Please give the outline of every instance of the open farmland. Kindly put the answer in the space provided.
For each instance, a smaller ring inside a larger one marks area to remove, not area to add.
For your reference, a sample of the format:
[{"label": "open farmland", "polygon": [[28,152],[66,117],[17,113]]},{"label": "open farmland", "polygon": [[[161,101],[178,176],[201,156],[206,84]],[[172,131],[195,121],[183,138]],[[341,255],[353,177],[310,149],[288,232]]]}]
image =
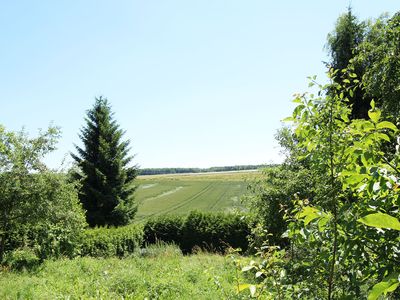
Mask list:
[{"label": "open farmland", "polygon": [[239,198],[246,192],[248,180],[259,175],[259,172],[246,172],[231,172],[211,173],[191,174],[140,176],[139,181],[140,185],[136,193],[136,198],[139,204],[137,220],[141,220],[151,216],[165,214],[185,214],[193,210],[210,211],[230,211],[243,208]]}]

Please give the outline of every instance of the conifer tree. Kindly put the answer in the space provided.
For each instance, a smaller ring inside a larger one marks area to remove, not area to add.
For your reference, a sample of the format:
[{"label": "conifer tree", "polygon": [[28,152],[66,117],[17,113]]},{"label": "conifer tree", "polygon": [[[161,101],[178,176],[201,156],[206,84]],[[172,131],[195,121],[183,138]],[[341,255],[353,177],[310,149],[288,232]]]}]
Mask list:
[{"label": "conifer tree", "polygon": [[86,211],[86,215],[87,221],[90,226],[98,226],[111,225],[116,226],[128,224],[133,218],[137,210],[133,194],[136,188],[134,184],[134,180],[137,175],[137,166],[128,166],[133,158],[128,155],[129,149],[129,140],[122,142],[123,131],[113,118],[113,114],[110,106],[106,98],[98,97],[92,109],[88,110],[85,120],[87,125],[82,129],[79,136],[83,143],[83,147],[76,146],[77,154],[71,154],[73,158],[76,162],[79,170],[75,173],[76,178],[81,181],[80,199]]},{"label": "conifer tree", "polygon": [[[360,45],[363,41],[367,28],[366,23],[360,22],[352,12],[351,6],[349,7],[347,12],[341,15],[338,19],[335,28],[328,36],[328,42],[327,46],[331,58],[330,67],[339,71],[338,75],[333,79],[339,84],[343,84],[343,80],[347,80],[348,76],[347,74],[343,74],[341,71],[347,68],[352,63],[354,68],[353,72],[357,75],[358,79],[362,79],[365,72],[365,65],[362,63],[356,63],[353,61],[354,57],[358,54]],[[352,95],[347,95],[347,91],[344,91],[345,96],[348,97],[352,110],[350,117],[353,119],[368,119],[369,102],[373,99],[368,96],[362,88],[358,87],[352,91]]]}]

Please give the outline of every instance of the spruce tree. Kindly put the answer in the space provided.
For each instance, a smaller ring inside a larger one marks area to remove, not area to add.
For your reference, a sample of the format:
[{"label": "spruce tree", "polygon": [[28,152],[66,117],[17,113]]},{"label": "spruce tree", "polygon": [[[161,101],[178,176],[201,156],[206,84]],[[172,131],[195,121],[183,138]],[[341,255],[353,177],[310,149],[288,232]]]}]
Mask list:
[{"label": "spruce tree", "polygon": [[[348,75],[341,72],[344,69],[348,68],[351,63],[354,68],[354,72],[360,81],[362,79],[365,72],[365,65],[362,63],[356,63],[353,61],[354,57],[358,54],[360,45],[363,41],[367,28],[365,22],[360,22],[352,12],[351,6],[349,7],[347,12],[341,15],[338,19],[334,30],[328,36],[328,42],[327,46],[331,58],[330,67],[339,71],[338,75],[335,77],[335,81],[340,84],[343,84],[343,80],[347,79]],[[367,119],[370,101],[372,100],[361,87],[359,87],[352,91],[352,95],[348,95],[346,91],[344,91],[345,96],[349,98],[349,104],[352,106],[351,119]]]},{"label": "spruce tree", "polygon": [[79,136],[83,143],[83,147],[76,146],[77,154],[71,154],[74,160],[77,162],[78,170],[75,174],[76,178],[81,181],[80,199],[86,211],[87,222],[91,227],[95,226],[114,225],[112,226],[126,225],[132,220],[137,210],[133,194],[136,188],[134,182],[138,170],[136,166],[128,166],[133,158],[128,155],[129,149],[129,140],[122,142],[122,137],[124,133],[113,118],[113,114],[110,106],[106,98],[100,97],[96,99],[93,109],[88,110],[85,120],[87,125],[82,129]]}]

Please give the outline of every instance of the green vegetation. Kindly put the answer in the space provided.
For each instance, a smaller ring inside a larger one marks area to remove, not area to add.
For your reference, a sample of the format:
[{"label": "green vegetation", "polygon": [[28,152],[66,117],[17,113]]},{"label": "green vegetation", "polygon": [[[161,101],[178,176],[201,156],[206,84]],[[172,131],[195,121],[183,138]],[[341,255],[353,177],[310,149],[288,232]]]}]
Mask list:
[{"label": "green vegetation", "polygon": [[[296,107],[288,120],[292,126],[280,130],[276,137],[288,156],[282,165],[256,172],[217,173],[143,176],[137,179],[139,207],[136,223],[121,227],[105,227],[85,229],[84,215],[78,201],[77,184],[67,175],[48,171],[42,162],[42,156],[54,148],[59,131],[54,127],[31,140],[23,133],[8,132],[0,126],[0,297],[6,299],[24,298],[33,299],[63,298],[192,299],[400,299],[400,147],[398,111],[391,111],[397,104],[399,69],[400,16],[381,18],[374,23],[360,23],[349,10],[338,22],[328,41],[332,59],[328,85],[319,85],[313,76],[309,85],[318,87],[318,94],[297,94],[294,100]],[[131,158],[126,156],[128,143],[120,143],[122,132],[111,118],[110,108],[105,99],[100,98],[88,115],[88,127],[81,132],[87,151],[78,148],[81,159],[76,157],[82,172],[78,177],[83,186],[82,193],[90,225],[118,225],[130,223],[136,211],[131,192],[136,188],[131,184],[136,175],[136,168],[125,168]],[[247,199],[248,213],[239,201],[246,190],[248,180],[252,180]],[[254,245],[258,258],[239,256],[240,250],[251,252]],[[205,254],[203,250],[229,254],[225,256]],[[165,247],[161,242],[174,243]]]},{"label": "green vegetation", "polygon": [[87,258],[79,258],[71,260],[63,259],[55,261],[47,261],[35,271],[19,273],[13,272],[0,272],[0,299],[129,299],[241,299],[236,296],[235,285],[235,269],[229,258],[220,255],[201,253],[190,256],[183,256],[177,247],[169,246],[152,246],[127,258],[122,259],[114,258],[101,259]]},{"label": "green vegetation", "polygon": [[[394,110],[393,96],[397,91],[399,74],[398,61],[398,45],[400,26],[398,13],[390,19],[381,18],[374,23],[360,24],[349,12],[340,17],[334,33],[329,36],[329,44],[332,56],[332,67],[329,71],[330,83],[320,86],[312,76],[310,86],[317,85],[318,94],[298,94],[294,100],[296,106],[291,117],[287,118],[293,125],[278,134],[278,140],[286,150],[287,158],[281,168],[266,173],[270,177],[253,184],[253,197],[249,198],[251,209],[261,228],[268,230],[259,253],[262,263],[253,262],[241,270],[254,276],[253,280],[241,285],[255,297],[271,299],[400,299],[400,254],[398,246],[400,242],[399,177],[400,173],[399,128],[391,121],[398,120],[398,110]],[[275,212],[282,226],[270,226]],[[280,182],[283,190],[275,189],[273,185]],[[288,245],[280,250],[276,245]],[[368,101],[372,96],[377,97],[375,101]],[[282,234],[281,227],[286,227],[286,231]]]},{"label": "green vegetation", "polygon": [[45,132],[34,138],[30,138],[23,132],[9,132],[0,126],[0,262],[12,264],[13,258],[25,253],[32,258],[31,261],[64,255],[71,256],[75,254],[74,249],[79,242],[82,231],[85,225],[84,215],[78,200],[77,190],[74,183],[69,183],[65,175],[56,173],[47,169],[42,161],[44,155],[54,149],[59,133],[57,128],[51,127]]},{"label": "green vegetation", "polygon": [[[330,67],[334,70],[340,71],[347,68],[350,63],[352,63],[353,73],[359,78],[363,78],[366,71],[367,64],[363,60],[355,64],[354,57],[360,55],[362,51],[360,46],[368,30],[368,26],[366,22],[361,22],[353,15],[351,8],[348,8],[347,13],[343,14],[338,18],[334,31],[329,34],[327,47],[331,56],[331,60]],[[361,85],[356,85],[351,90],[352,95],[349,95],[350,91],[344,90],[342,91],[346,97],[348,104],[351,108],[350,118],[353,119],[363,118],[364,119],[368,118],[369,103],[372,99],[371,95],[365,92],[365,90]],[[332,79],[337,83],[342,85],[349,75],[345,72],[340,72]]]},{"label": "green vegetation", "polygon": [[128,255],[139,249],[143,243],[143,228],[135,224],[116,228],[105,228],[103,227],[85,230],[82,244],[79,251],[81,256],[102,257],[110,257],[112,256],[123,257]]},{"label": "green vegetation", "polygon": [[80,182],[81,186],[79,196],[85,210],[88,224],[93,227],[98,226],[111,225],[115,226],[126,225],[132,221],[137,209],[133,194],[136,188],[133,182],[137,174],[137,168],[128,166],[133,158],[128,156],[129,150],[129,141],[122,141],[123,131],[113,119],[111,108],[106,98],[97,98],[93,108],[87,112],[86,123],[86,127],[81,130],[80,136],[85,148],[76,147],[78,154],[72,156],[76,162],[78,169],[74,173],[75,178]]},{"label": "green vegetation", "polygon": [[171,175],[139,176],[138,181],[139,187],[136,193],[136,198],[139,204],[136,220],[142,220],[152,216],[167,214],[187,214],[191,211],[195,210],[204,211],[223,211],[227,212],[237,210],[243,210],[243,206],[240,200],[241,196],[246,192],[248,179],[258,176],[259,172],[246,172],[222,173]]},{"label": "green vegetation", "polygon": [[177,216],[163,216],[147,220],[144,226],[144,243],[156,243],[160,241],[168,243],[173,243],[179,246],[184,253],[191,253],[197,249],[221,253],[225,253],[230,248],[240,249],[242,253],[248,250],[248,238],[251,226],[248,219],[245,215],[235,214],[217,213],[191,212],[187,217]]},{"label": "green vegetation", "polygon": [[[371,108],[368,112],[369,119],[351,119],[351,107],[344,105],[349,102],[344,97],[343,89],[350,95],[356,75],[351,72],[342,86],[333,79],[329,85],[319,86],[321,96],[316,98],[312,95],[298,95],[294,101],[297,105],[292,116],[288,120],[293,122],[292,135],[296,151],[289,151],[291,158],[284,167],[291,171],[296,167],[296,163],[309,170],[314,178],[306,189],[294,195],[291,207],[285,211],[286,200],[281,197],[266,199],[267,211],[276,209],[276,201],[281,203],[288,229],[284,236],[289,238],[290,251],[280,250],[272,245],[263,248],[260,253],[265,259],[263,263],[250,265],[244,270],[254,270],[265,277],[262,286],[248,285],[254,295],[280,298],[301,297],[316,299],[340,299],[344,296],[359,300],[369,294],[368,299],[376,299],[381,295],[393,292],[393,298],[398,298],[398,292],[400,270],[398,246],[400,242],[400,225],[398,177],[399,173],[399,151],[386,153],[383,146],[387,143],[398,146],[397,136],[399,129],[392,123],[382,118],[381,110],[371,100]],[[271,187],[263,188],[268,196],[275,195]],[[273,236],[280,230],[270,226]],[[267,289],[272,282],[276,289]],[[336,76],[337,72],[333,71],[332,76]],[[298,180],[302,176],[296,175]],[[266,238],[267,243],[272,241]]]}]

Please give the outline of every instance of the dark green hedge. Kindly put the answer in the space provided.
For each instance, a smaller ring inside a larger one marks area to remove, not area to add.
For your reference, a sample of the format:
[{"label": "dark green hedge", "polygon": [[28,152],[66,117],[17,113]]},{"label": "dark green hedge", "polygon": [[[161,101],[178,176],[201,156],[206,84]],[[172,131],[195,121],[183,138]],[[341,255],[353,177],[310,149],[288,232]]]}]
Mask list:
[{"label": "dark green hedge", "polygon": [[159,241],[177,244],[184,253],[190,253],[195,248],[216,252],[225,252],[228,247],[240,248],[245,252],[248,248],[248,242],[247,238],[250,233],[250,226],[245,216],[237,214],[211,213],[198,212],[191,212],[187,217],[179,216],[164,216],[151,219],[144,225],[144,243],[150,244]]},{"label": "dark green hedge", "polygon": [[247,238],[250,233],[250,227],[247,220],[243,215],[218,213],[191,212],[188,216],[162,216],[148,220],[143,226],[136,224],[115,228],[101,228],[89,229],[85,231],[80,253],[82,256],[103,257],[115,256],[122,257],[130,254],[141,247],[159,242],[173,243],[179,246],[184,253],[190,253],[196,248],[214,252],[225,252],[228,247],[239,248],[246,252],[248,246],[248,242]]},{"label": "dark green hedge", "polygon": [[133,224],[127,226],[115,228],[100,228],[90,229],[85,231],[81,251],[82,256],[102,257],[117,256],[122,257],[131,253],[132,253],[143,244],[143,227],[139,225]]}]

